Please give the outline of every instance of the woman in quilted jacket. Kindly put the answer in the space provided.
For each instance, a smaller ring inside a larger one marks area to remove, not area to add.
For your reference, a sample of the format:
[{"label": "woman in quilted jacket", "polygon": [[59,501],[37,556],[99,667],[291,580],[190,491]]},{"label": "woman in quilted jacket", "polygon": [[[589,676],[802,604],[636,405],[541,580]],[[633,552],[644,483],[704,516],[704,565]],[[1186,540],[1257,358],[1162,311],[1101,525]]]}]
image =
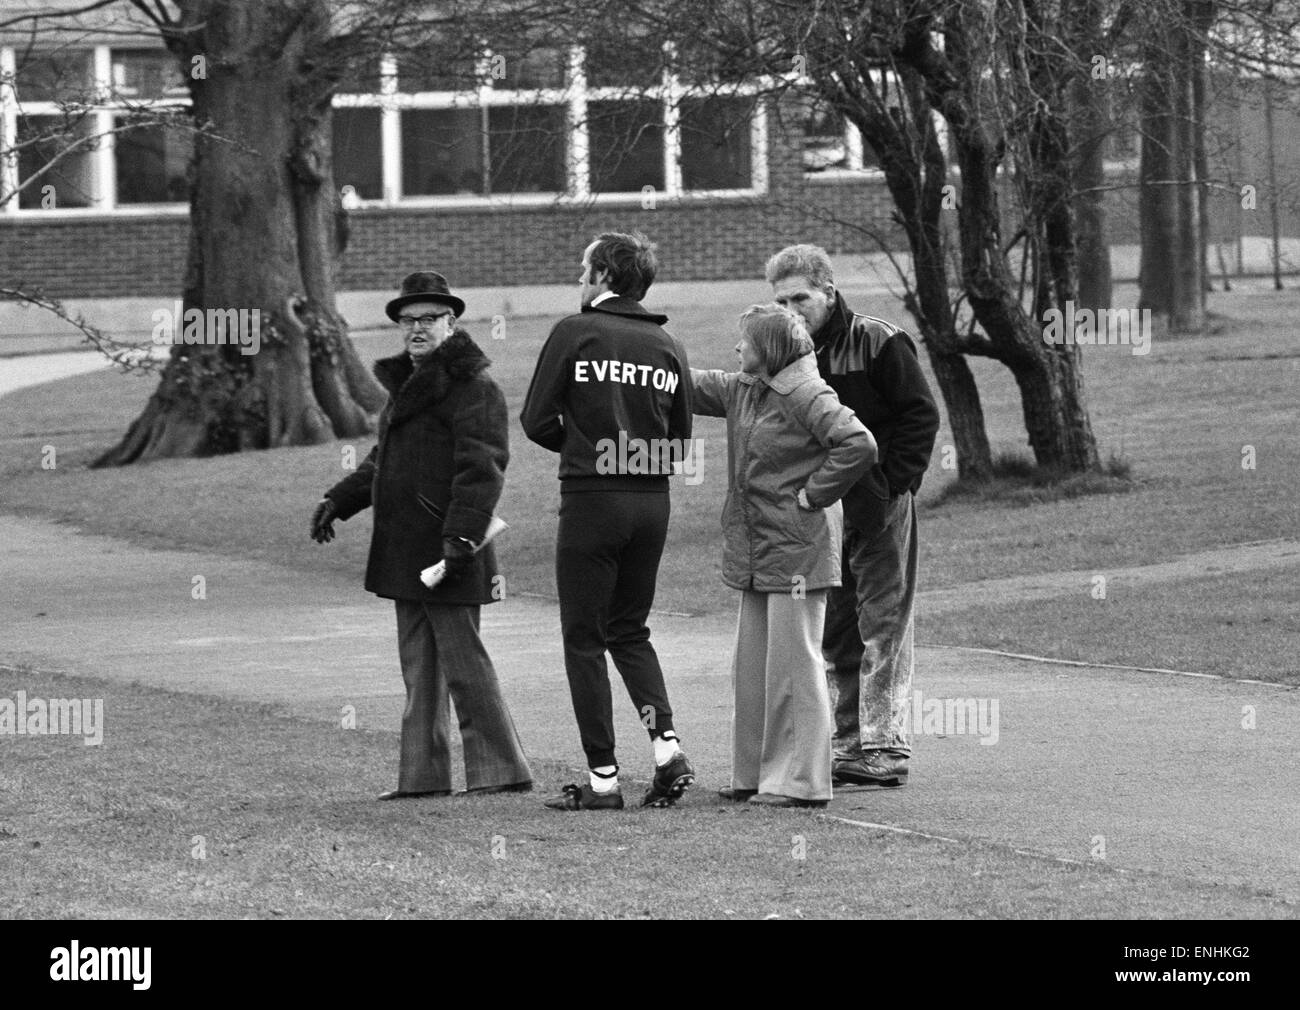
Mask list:
[{"label": "woman in quilted jacket", "polygon": [[812,342],[801,316],[774,304],[752,306],[740,317],[739,372],[691,369],[694,413],[728,419],[728,490],[721,520],[724,533],[723,582],[742,593],[732,668],[734,699],[732,727],[733,765],[731,786],[721,792],[728,799],[775,806],[824,806],[831,797],[831,710],[821,648],[827,589],[841,585],[842,510],[839,501],[876,460],[876,443],[869,431],[818,374]]}]

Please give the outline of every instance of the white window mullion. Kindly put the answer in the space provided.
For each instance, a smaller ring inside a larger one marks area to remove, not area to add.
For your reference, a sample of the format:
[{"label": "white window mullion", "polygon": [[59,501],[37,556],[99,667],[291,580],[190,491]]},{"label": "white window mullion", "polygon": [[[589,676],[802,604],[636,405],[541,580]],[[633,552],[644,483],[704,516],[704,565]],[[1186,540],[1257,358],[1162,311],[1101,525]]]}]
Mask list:
[{"label": "white window mullion", "polygon": [[490,49],[484,49],[481,59],[477,62],[476,71],[478,86],[475,92],[479,111],[482,171],[481,186],[492,197],[499,195],[491,188],[492,169],[491,158],[490,113],[492,94],[492,53]]},{"label": "white window mullion", "polygon": [[759,96],[754,102],[754,115],[751,128],[751,186],[758,193],[767,194],[769,181],[768,170],[768,152],[769,140],[768,133],[767,100]]},{"label": "white window mullion", "polygon": [[[0,161],[0,193],[13,194],[20,182],[18,177],[17,130],[17,102],[13,87],[8,84],[0,84],[0,143],[4,154]],[[14,52],[11,47],[2,47],[0,51],[0,72],[7,80],[12,81],[16,66]],[[0,203],[0,214],[17,209],[18,200],[16,196]]]},{"label": "white window mullion", "polygon": [[402,172],[401,112],[395,107],[386,104],[381,111],[381,161],[382,199],[385,204],[396,204],[402,197]]},{"label": "white window mullion", "polygon": [[[93,152],[94,206],[102,210],[114,210],[117,205],[117,185],[114,130],[116,121],[112,111],[100,103],[93,115],[93,128],[99,139]],[[96,103],[110,102],[112,87],[112,59],[110,46],[100,45],[94,48],[93,73],[93,87]]]},{"label": "white window mullion", "polygon": [[845,139],[847,159],[847,168],[860,171],[864,165],[864,152],[862,135],[858,127],[853,122],[846,120],[845,125]]},{"label": "white window mullion", "polygon": [[399,83],[397,77],[397,60],[392,54],[385,54],[381,60],[380,90],[381,94],[381,168],[383,202],[388,205],[396,204],[402,197],[402,157],[401,114],[396,98]]},{"label": "white window mullion", "polygon": [[587,84],[585,70],[585,52],[580,46],[569,49],[569,58],[567,75],[569,132],[566,157],[568,190],[574,199],[584,200],[590,196],[590,156],[587,102]]},{"label": "white window mullion", "polygon": [[664,144],[664,172],[665,196],[678,197],[682,191],[680,117],[682,92],[677,76],[673,71],[672,49],[671,43],[665,43],[664,51],[666,55],[663,80]]}]

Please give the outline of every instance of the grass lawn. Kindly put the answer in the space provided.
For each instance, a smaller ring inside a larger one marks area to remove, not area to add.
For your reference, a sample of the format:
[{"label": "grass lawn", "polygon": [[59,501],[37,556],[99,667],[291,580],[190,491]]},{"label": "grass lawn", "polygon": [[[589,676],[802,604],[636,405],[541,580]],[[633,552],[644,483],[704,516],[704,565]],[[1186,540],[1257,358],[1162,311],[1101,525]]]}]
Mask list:
[{"label": "grass lawn", "polygon": [[[1104,459],[1113,454],[1129,462],[1136,483],[1127,492],[1085,496],[1030,506],[957,497],[933,505],[953,474],[940,468],[949,429],[942,429],[921,500],[922,590],[1009,575],[1151,563],[1213,546],[1297,535],[1300,530],[1300,440],[1296,439],[1300,356],[1293,334],[1300,293],[1245,289],[1213,296],[1216,332],[1193,339],[1154,341],[1149,356],[1132,356],[1127,347],[1088,348],[1085,371],[1092,421]],[[112,471],[88,471],[83,464],[116,441],[152,391],[153,380],[103,373],[57,381],[0,398],[0,508],[65,519],[91,530],[163,546],[193,546],[361,580],[369,537],[368,513],[340,526],[341,538],[324,547],[310,543],[306,531],[314,501],[343,474],[344,442],[202,460],[164,461]],[[1261,619],[1295,596],[1264,596],[1253,578],[1241,577],[1196,597],[1208,611],[1200,620],[1188,620],[1183,586],[1152,594],[1121,618],[1059,603],[947,613],[924,624],[920,641],[1041,648],[1050,653],[1201,670],[1209,660],[1225,671],[1268,677],[1294,668],[1295,622]],[[510,592],[553,596],[553,550],[558,492],[555,457],[526,441],[516,422],[535,358],[552,320],[513,320],[503,340],[491,340],[484,325],[476,329],[511,406],[513,454],[500,513],[512,524],[499,549]],[[720,420],[698,419],[697,435],[704,439],[703,482],[674,487],[674,517],[659,584],[658,608],[689,613],[733,612],[735,596],[719,582],[719,516],[725,489],[725,436]],[[736,304],[676,313],[670,328],[686,342],[696,365],[732,368]],[[1024,440],[1018,395],[1009,373],[993,362],[974,360],[994,451],[1021,451]],[[1250,623],[1251,661],[1232,661],[1229,635],[1211,643],[1208,617],[1228,617],[1231,610]],[[358,346],[369,359],[396,351],[399,337],[392,334],[359,336]],[[906,321],[899,306],[883,301],[860,308]],[[45,445],[57,449],[57,469],[40,468]],[[1244,446],[1254,447],[1256,469],[1242,469]],[[1117,305],[1133,302],[1133,289],[1119,288]],[[359,459],[371,443],[354,445]]]},{"label": "grass lawn", "polygon": [[1189,671],[1300,685],[1300,583],[1294,569],[1283,568],[1251,574],[1201,578],[1155,583],[1127,589],[1111,587],[1105,600],[1093,600],[1085,585],[1076,596],[1047,598],[1028,604],[990,604],[918,620],[917,637],[923,643],[973,646],[1063,659]]},{"label": "grass lawn", "polygon": [[[375,803],[372,795],[389,785],[397,749],[396,736],[287,717],[271,708],[24,670],[0,669],[0,696],[103,698],[104,743],[89,747],[73,737],[0,737],[0,874],[6,885],[5,915],[36,918],[238,917],[638,917],[1284,918],[1295,914],[1288,903],[1243,887],[1194,885],[1180,877],[1118,872],[1101,865],[1067,865],[980,843],[958,845],[848,826],[807,811],[753,810],[725,803],[700,789],[675,809],[576,814],[541,812],[536,795]],[[550,790],[569,778],[557,766],[534,762],[535,771]],[[625,795],[638,796],[645,783],[624,782]]]}]

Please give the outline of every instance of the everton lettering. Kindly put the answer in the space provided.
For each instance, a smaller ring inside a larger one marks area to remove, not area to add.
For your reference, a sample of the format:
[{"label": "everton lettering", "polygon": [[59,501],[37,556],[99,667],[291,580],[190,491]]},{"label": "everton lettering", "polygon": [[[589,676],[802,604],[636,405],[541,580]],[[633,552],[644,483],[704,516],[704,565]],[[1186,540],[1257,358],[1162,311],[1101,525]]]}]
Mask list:
[{"label": "everton lettering", "polygon": [[622,383],[650,387],[674,394],[679,382],[679,376],[662,368],[613,360],[576,360],[574,364],[574,382],[592,381]]}]

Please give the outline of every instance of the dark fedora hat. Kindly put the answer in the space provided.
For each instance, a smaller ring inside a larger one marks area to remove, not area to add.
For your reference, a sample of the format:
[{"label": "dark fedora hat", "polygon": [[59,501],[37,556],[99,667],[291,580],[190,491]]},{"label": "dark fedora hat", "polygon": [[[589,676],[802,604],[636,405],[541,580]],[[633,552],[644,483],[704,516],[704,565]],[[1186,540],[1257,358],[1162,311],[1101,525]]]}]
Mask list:
[{"label": "dark fedora hat", "polygon": [[409,274],[402,282],[399,295],[388,303],[385,310],[388,317],[396,323],[400,309],[409,304],[424,301],[430,301],[447,305],[452,308],[457,317],[464,315],[465,303],[459,298],[450,293],[446,279],[439,273],[431,271],[421,271]]}]

